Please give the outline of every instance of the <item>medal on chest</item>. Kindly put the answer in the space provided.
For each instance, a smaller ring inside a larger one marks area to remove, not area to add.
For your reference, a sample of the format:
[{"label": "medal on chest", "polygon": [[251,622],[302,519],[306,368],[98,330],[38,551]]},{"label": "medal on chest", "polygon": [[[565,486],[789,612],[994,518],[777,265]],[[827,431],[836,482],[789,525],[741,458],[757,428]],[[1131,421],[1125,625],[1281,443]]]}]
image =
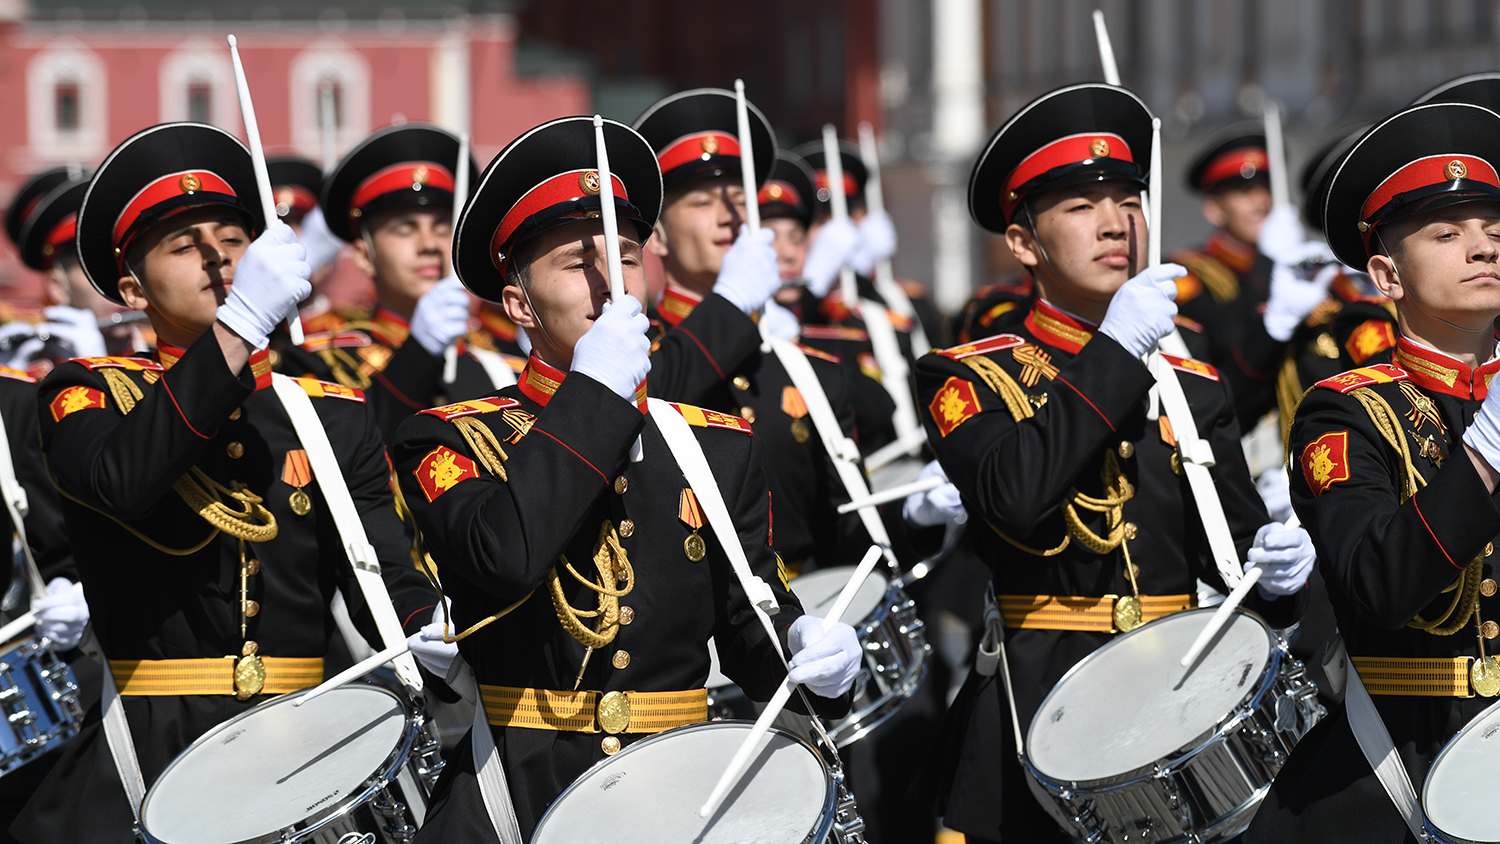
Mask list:
[{"label": "medal on chest", "polygon": [[681,491],[679,507],[679,519],[691,529],[691,533],[684,539],[683,546],[685,556],[693,563],[701,562],[706,555],[707,546],[699,531],[706,521],[700,505],[696,496],[691,488],[685,488]]}]

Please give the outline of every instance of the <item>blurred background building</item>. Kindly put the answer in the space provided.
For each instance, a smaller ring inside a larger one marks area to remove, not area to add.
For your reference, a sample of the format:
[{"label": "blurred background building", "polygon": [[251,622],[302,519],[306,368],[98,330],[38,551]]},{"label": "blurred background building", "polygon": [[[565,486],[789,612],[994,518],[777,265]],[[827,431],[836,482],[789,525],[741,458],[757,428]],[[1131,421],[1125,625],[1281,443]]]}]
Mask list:
[{"label": "blurred background building", "polygon": [[[59,163],[93,167],[119,140],[162,120],[195,119],[241,130],[224,35],[237,34],[268,152],[294,151],[320,162],[389,122],[425,120],[472,132],[475,152],[484,164],[519,132],[553,116],[598,111],[628,123],[659,96],[691,86],[728,86],[739,76],[786,146],[814,137],[826,121],[852,137],[860,121],[870,121],[881,138],[889,204],[901,236],[897,274],[931,284],[941,307],[956,308],[974,286],[1017,273],[1001,248],[969,222],[964,198],[969,165],[990,131],[1025,101],[1060,84],[1102,78],[1089,15],[1096,6],[1106,13],[1125,85],[1139,92],[1166,124],[1164,240],[1168,249],[1197,242],[1208,232],[1182,174],[1196,146],[1221,125],[1259,113],[1268,96],[1285,107],[1293,185],[1306,153],[1341,127],[1391,111],[1448,77],[1500,67],[1496,0],[761,0],[755,3],[707,4],[685,0],[238,0],[0,0],[0,161],[0,197],[8,197],[32,171]],[[0,249],[0,299],[36,298],[39,287],[6,242]],[[336,92],[332,132],[325,132],[320,91]],[[359,296],[358,279],[349,278],[348,296]]]}]

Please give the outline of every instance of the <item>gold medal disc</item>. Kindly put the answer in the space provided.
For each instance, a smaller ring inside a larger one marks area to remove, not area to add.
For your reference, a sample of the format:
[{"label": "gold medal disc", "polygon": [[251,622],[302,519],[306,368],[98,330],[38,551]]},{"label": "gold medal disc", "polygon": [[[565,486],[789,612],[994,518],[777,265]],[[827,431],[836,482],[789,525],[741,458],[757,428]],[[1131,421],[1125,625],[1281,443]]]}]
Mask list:
[{"label": "gold medal disc", "polygon": [[805,443],[810,439],[810,432],[807,424],[802,418],[793,420],[791,424],[791,432],[794,440],[800,444]]},{"label": "gold medal disc", "polygon": [[261,692],[264,687],[266,676],[265,667],[259,656],[254,654],[250,654],[239,659],[234,669],[234,680],[237,700],[245,700]]},{"label": "gold medal disc", "polygon": [[688,559],[693,562],[699,562],[703,560],[706,554],[706,543],[698,533],[694,530],[684,541],[683,545],[685,554]]},{"label": "gold medal disc", "polygon": [[1478,696],[1489,698],[1500,694],[1500,661],[1492,655],[1481,660],[1477,660],[1472,664],[1470,674],[1471,685]]},{"label": "gold medal disc", "polygon": [[294,491],[289,498],[289,505],[294,514],[298,516],[305,516],[311,511],[312,505],[310,498],[305,491],[299,488]]},{"label": "gold medal disc", "polygon": [[1138,599],[1132,596],[1117,597],[1113,610],[1113,622],[1116,630],[1123,633],[1134,629],[1140,626],[1142,622],[1142,610]]}]

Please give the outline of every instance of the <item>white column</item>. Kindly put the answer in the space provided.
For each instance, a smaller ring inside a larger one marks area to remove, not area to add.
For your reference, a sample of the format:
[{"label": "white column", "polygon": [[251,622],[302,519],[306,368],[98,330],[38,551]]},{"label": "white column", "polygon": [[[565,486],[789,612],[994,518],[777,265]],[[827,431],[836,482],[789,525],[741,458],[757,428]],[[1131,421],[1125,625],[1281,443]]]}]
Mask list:
[{"label": "white column", "polygon": [[934,251],[933,286],[935,306],[946,312],[956,311],[967,301],[973,288],[972,223],[966,211],[967,174],[986,132],[983,59],[983,14],[981,0],[932,0],[934,41],[932,150],[936,161],[930,171],[935,190],[933,199]]}]

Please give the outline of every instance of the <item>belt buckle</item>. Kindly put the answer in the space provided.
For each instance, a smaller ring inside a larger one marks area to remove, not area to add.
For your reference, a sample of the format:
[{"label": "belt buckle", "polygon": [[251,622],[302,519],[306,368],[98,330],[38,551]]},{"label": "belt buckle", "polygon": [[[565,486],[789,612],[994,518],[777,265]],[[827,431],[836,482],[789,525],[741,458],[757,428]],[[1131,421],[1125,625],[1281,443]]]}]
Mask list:
[{"label": "belt buckle", "polygon": [[1141,626],[1143,616],[1140,601],[1132,595],[1123,596],[1105,596],[1113,599],[1111,611],[1112,624],[1116,632],[1121,633],[1129,632]]},{"label": "belt buckle", "polygon": [[596,719],[599,726],[603,731],[611,735],[622,733],[629,727],[631,719],[631,702],[625,693],[617,691],[611,691],[603,694],[596,707]]},{"label": "belt buckle", "polygon": [[1485,698],[1493,698],[1500,694],[1500,663],[1492,656],[1487,656],[1482,659],[1471,657],[1468,675],[1471,695],[1476,694]]}]

